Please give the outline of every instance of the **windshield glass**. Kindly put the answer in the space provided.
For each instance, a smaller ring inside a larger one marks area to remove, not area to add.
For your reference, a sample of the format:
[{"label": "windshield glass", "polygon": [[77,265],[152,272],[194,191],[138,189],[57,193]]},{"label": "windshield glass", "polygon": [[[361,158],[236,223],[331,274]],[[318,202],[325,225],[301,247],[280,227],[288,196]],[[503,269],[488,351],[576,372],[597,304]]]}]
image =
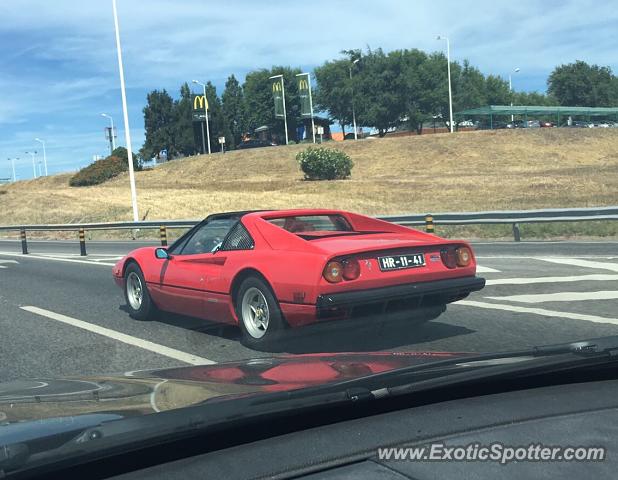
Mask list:
[{"label": "windshield glass", "polygon": [[[214,402],[314,388],[440,361],[503,353],[618,334],[618,59],[616,2],[404,2],[229,2],[101,0],[94,2],[24,0],[2,2],[0,94],[0,451],[3,425],[89,414],[128,418]],[[52,420],[41,431],[56,428]]]}]

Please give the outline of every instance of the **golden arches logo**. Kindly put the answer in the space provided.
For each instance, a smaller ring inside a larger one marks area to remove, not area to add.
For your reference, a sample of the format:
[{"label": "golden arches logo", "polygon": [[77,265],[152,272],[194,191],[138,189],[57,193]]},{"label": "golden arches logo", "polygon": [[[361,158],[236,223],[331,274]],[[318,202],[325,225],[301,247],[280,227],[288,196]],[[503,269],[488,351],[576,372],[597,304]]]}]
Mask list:
[{"label": "golden arches logo", "polygon": [[195,110],[202,109],[206,108],[207,110],[209,108],[207,99],[206,99],[204,95],[196,95],[194,98],[193,109]]},{"label": "golden arches logo", "polygon": [[282,90],[282,86],[280,82],[273,82],[272,87],[272,91],[275,92],[281,92]]},{"label": "golden arches logo", "polygon": [[300,79],[299,82],[299,90],[309,90],[309,85],[307,80],[305,79]]}]

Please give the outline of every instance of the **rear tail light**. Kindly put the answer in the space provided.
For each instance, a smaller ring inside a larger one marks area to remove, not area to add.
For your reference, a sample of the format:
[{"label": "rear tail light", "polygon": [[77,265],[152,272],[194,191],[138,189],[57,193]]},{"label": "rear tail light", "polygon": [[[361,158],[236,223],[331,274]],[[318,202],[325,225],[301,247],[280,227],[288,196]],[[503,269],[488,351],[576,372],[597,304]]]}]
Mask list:
[{"label": "rear tail light", "polygon": [[323,272],[323,275],[326,280],[331,283],[337,283],[342,281],[343,269],[343,264],[337,261],[328,262]]},{"label": "rear tail light", "polygon": [[447,268],[452,269],[459,267],[465,267],[469,266],[472,261],[472,253],[470,248],[462,246],[457,248],[453,247],[443,248],[440,252],[441,257],[444,264]]},{"label": "rear tail light", "polygon": [[440,253],[443,263],[447,268],[452,269],[457,266],[457,257],[456,252],[454,248],[445,248],[441,249]]},{"label": "rear tail light", "polygon": [[471,250],[467,247],[459,247],[456,251],[457,261],[456,259],[457,266],[461,267],[465,267],[470,264],[472,259],[472,255]]},{"label": "rear tail light", "polygon": [[342,275],[345,280],[352,280],[357,279],[360,275],[360,266],[359,262],[355,259],[348,259],[343,261],[343,271]]}]

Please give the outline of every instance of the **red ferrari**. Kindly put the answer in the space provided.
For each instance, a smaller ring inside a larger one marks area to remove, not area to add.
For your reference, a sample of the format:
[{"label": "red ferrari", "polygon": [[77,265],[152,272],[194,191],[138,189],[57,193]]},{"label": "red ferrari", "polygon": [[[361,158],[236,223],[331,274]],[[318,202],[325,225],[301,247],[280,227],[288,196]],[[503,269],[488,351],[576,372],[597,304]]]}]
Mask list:
[{"label": "red ferrari", "polygon": [[427,319],[436,317],[445,310],[446,304],[459,300],[484,287],[485,280],[476,276],[476,262],[471,248],[466,242],[449,240],[385,221],[344,211],[302,210],[235,212],[210,215],[167,248],[145,247],[134,250],[113,266],[113,277],[124,292],[130,316],[142,320],[150,319],[157,310],[177,313],[240,326],[245,345],[256,346],[274,340],[283,329],[329,320],[344,319],[365,314],[402,310],[433,312]]}]

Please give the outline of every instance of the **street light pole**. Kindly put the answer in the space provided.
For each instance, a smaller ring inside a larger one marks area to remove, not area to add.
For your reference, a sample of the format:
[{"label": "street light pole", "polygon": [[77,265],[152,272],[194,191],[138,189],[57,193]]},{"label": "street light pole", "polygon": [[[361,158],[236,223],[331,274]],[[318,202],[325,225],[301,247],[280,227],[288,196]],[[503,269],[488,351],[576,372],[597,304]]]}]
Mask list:
[{"label": "street light pole", "polygon": [[24,153],[31,155],[32,159],[33,174],[33,178],[37,179],[36,168],[35,157],[37,152],[36,151],[32,152],[25,151],[27,152]]},{"label": "street light pole", "polygon": [[[513,74],[509,73],[509,90],[511,97],[511,104],[510,102],[511,107],[513,106],[512,97],[512,75]],[[521,70],[519,68],[515,68],[513,73],[517,73]],[[515,121],[514,120],[514,116],[515,115],[511,114],[511,122]]]},{"label": "street light pole", "polygon": [[206,127],[206,133],[208,152],[209,156],[211,154],[211,150],[210,133],[209,129],[208,108],[208,101],[206,95],[206,84],[203,83],[196,80],[193,80],[192,82],[199,85],[203,86],[204,106],[205,119]]},{"label": "street light pole", "polygon": [[16,183],[16,174],[14,161],[16,160],[14,158],[10,158],[7,160],[11,161],[12,173],[13,184],[15,181]]},{"label": "street light pole", "polygon": [[[353,121],[354,135],[354,139],[356,140],[358,139],[357,132],[357,128],[355,112],[354,91],[352,86],[352,109]],[[352,64],[349,68],[349,76],[351,82],[352,80]],[[360,58],[356,58],[352,63],[353,65],[357,64],[360,60]]]},{"label": "street light pole", "polygon": [[449,38],[443,35],[438,35],[436,40],[446,40],[447,50],[447,62],[448,82],[449,104],[449,120],[450,132],[453,133],[454,131],[453,116],[452,91],[451,80],[450,55],[450,43]]},{"label": "street light pole", "polygon": [[39,138],[35,138],[35,141],[39,142],[42,144],[43,152],[43,159],[45,174],[45,176],[48,176],[48,171],[46,155],[46,148],[45,141]]},{"label": "street light pole", "polygon": [[133,161],[133,157],[131,140],[127,105],[126,96],[124,75],[118,18],[116,4],[116,0],[112,0],[112,5],[114,21],[117,52],[122,102],[126,146],[128,157],[129,177],[130,181],[131,197],[133,216],[135,222],[139,221],[137,199]]},{"label": "street light pole", "polygon": [[116,147],[115,143],[114,128],[113,117],[105,113],[102,113],[101,116],[107,118],[109,118],[110,122],[110,129],[111,127],[110,134],[111,147],[112,151],[109,153],[112,154]]}]

